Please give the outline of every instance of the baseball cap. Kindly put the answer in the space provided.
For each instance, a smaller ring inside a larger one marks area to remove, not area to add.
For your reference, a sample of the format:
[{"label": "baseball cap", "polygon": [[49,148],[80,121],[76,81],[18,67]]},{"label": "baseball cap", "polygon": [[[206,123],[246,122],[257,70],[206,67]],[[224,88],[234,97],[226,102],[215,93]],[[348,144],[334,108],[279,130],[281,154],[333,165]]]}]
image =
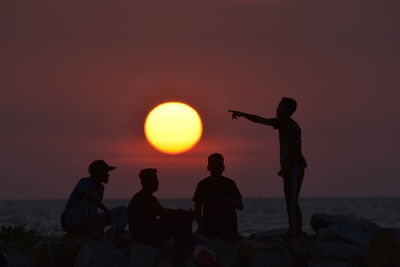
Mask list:
[{"label": "baseball cap", "polygon": [[105,170],[110,171],[115,169],[117,167],[113,166],[109,166],[104,160],[94,160],[89,166],[89,173],[92,173],[101,170]]}]

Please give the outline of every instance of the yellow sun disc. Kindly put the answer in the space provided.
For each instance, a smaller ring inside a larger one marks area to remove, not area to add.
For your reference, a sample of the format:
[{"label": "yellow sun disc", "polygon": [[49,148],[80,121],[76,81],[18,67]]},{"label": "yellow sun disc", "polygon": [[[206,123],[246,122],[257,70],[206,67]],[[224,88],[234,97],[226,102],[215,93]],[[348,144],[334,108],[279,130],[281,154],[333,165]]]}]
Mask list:
[{"label": "yellow sun disc", "polygon": [[200,116],[193,108],[186,104],[178,102],[166,102],[155,107],[147,116],[144,128],[146,138],[153,147],[162,152],[170,154],[177,154],[185,152],[194,147],[200,139],[202,134],[202,122]]}]

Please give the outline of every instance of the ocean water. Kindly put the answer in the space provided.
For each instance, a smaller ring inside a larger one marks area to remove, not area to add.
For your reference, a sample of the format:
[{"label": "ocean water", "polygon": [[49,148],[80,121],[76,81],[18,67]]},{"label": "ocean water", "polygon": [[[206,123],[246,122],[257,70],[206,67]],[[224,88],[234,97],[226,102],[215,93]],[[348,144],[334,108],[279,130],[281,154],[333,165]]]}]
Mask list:
[{"label": "ocean water", "polygon": [[[372,220],[383,227],[393,227],[400,228],[400,198],[303,198],[299,200],[303,216],[304,231],[312,232],[310,221],[312,214],[319,212],[330,214],[345,215]],[[46,234],[61,235],[62,231],[60,227],[59,217],[65,205],[66,200],[2,200],[0,203],[0,226],[19,225],[24,225],[28,228],[33,229],[41,233]],[[239,231],[242,235],[246,236],[253,233],[271,229],[283,228],[287,228],[287,220],[286,209],[284,199],[278,198],[249,198],[243,200],[244,204],[244,211],[238,211],[238,219]],[[191,199],[159,199],[162,205],[169,208],[175,208],[190,209],[192,205]],[[123,205],[128,205],[129,200],[105,200],[104,202],[107,207],[111,208]]]}]

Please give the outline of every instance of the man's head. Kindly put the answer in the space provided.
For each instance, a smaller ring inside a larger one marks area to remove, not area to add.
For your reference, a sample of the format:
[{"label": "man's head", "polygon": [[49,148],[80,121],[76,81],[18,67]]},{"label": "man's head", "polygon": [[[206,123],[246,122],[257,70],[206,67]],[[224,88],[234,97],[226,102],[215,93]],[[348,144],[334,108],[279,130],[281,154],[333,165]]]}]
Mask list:
[{"label": "man's head", "polygon": [[286,97],[283,97],[281,100],[277,109],[277,114],[276,114],[278,118],[290,118],[297,108],[297,103],[294,99]]},{"label": "man's head", "polygon": [[141,183],[142,187],[144,190],[154,192],[158,190],[158,187],[159,183],[157,173],[157,169],[153,168],[149,168],[145,169],[142,169],[139,174],[139,176]]},{"label": "man's head", "polygon": [[111,166],[110,166],[103,160],[94,160],[89,166],[89,172],[91,176],[92,177],[98,180],[102,183],[108,183],[109,177],[109,171],[113,170],[117,167]]},{"label": "man's head", "polygon": [[221,176],[225,168],[224,161],[224,159],[222,155],[218,153],[214,153],[214,154],[209,155],[208,159],[208,163],[207,170],[210,171],[211,175],[214,176]]}]

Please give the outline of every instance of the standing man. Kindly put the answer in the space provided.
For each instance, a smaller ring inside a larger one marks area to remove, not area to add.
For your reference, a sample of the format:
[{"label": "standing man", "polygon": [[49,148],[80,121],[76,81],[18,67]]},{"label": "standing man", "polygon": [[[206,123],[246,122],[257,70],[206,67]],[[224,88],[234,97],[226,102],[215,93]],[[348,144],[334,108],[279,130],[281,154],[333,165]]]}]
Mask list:
[{"label": "standing man", "polygon": [[304,171],[307,165],[306,160],[302,154],[301,141],[301,130],[298,124],[291,117],[296,110],[297,104],[295,100],[287,97],[283,97],[280,102],[276,114],[277,118],[265,118],[255,115],[249,114],[242,112],[229,110],[232,114],[232,119],[236,119],[239,117],[243,117],[253,122],[268,125],[279,130],[280,152],[280,159],[281,169],[278,174],[279,176],[283,177],[284,185],[284,191],[287,208],[289,223],[288,235],[292,236],[296,236],[302,233],[302,217],[298,202],[298,198],[303,180],[304,176]]},{"label": "standing man", "polygon": [[[101,230],[106,226],[114,226],[114,242],[119,243],[122,239],[123,233],[127,223],[127,207],[121,206],[110,210],[102,203],[104,192],[104,188],[103,183],[107,184],[109,180],[109,172],[115,169],[116,167],[110,166],[103,160],[94,160],[89,166],[90,177],[80,179],[71,194],[64,210],[61,216],[61,224],[64,231],[75,233],[96,232],[97,230]],[[97,213],[97,209],[101,209],[103,213]]]},{"label": "standing man", "polygon": [[210,176],[200,181],[197,186],[193,198],[195,205],[195,217],[197,222],[198,228],[197,232],[211,239],[218,238],[229,241],[235,241],[241,239],[242,237],[238,232],[237,215],[235,210],[242,210],[243,208],[241,194],[234,181],[233,180],[222,175],[225,169],[224,160],[223,156],[217,152],[208,156],[208,162],[207,169],[210,173]]}]

